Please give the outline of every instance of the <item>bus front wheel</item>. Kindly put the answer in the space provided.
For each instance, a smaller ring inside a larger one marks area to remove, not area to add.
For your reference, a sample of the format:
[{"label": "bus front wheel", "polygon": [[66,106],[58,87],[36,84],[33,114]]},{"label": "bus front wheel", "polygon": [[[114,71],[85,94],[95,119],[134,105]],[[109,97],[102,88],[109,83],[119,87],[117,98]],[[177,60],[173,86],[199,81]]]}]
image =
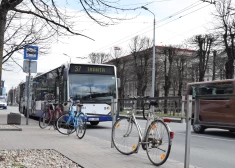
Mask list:
[{"label": "bus front wheel", "polygon": [[90,121],[90,124],[93,125],[98,125],[99,123],[99,121]]}]

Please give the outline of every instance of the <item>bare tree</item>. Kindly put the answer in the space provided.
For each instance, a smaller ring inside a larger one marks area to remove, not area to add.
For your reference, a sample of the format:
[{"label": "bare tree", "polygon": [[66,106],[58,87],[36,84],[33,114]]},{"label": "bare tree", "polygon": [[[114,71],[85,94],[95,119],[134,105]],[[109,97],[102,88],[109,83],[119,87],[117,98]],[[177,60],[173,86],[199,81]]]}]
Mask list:
[{"label": "bare tree", "polygon": [[124,55],[122,49],[118,47],[119,48],[114,49],[114,52],[113,49],[111,54],[112,62],[116,67],[117,69],[117,75],[119,79],[120,77],[120,85],[121,85],[119,89],[118,88],[119,93],[119,97],[122,98],[124,98],[125,92],[125,86],[127,81],[126,64],[126,58],[124,57],[120,57]]},{"label": "bare tree", "polygon": [[178,89],[178,94],[176,95],[181,96],[182,96],[182,92],[184,77],[186,63],[186,59],[187,59],[185,55],[180,55],[176,57],[175,60],[176,65],[177,69]]},{"label": "bare tree", "polygon": [[[40,40],[43,44],[43,39],[47,41],[48,40],[55,35],[57,36],[73,35],[77,35],[92,39],[76,30],[74,26],[75,26],[74,18],[77,17],[72,14],[65,8],[59,8],[55,0],[1,0],[0,3],[0,82],[2,77],[2,63],[8,61],[13,54],[21,49],[26,45],[38,45]],[[111,15],[110,12],[117,14],[121,11],[131,10],[135,10],[138,8],[124,8],[118,7],[118,3],[116,0],[115,2],[103,0],[79,0],[78,6],[79,4],[82,9],[79,13],[86,13],[88,17],[98,24],[102,26],[106,26],[118,23],[118,21],[125,19],[132,19],[122,15]],[[8,34],[10,28],[14,28],[16,33],[12,33]],[[18,24],[17,27],[11,25],[17,25],[13,24],[16,19]],[[43,36],[39,36],[41,32],[45,32],[43,31],[47,30]],[[27,23],[34,26],[23,27]],[[23,36],[18,36],[20,32]],[[18,39],[14,42],[13,38]],[[64,4],[69,5],[67,1]],[[35,33],[38,34],[34,37]],[[28,31],[30,32],[28,36]]]},{"label": "bare tree", "polygon": [[150,39],[146,37],[143,37],[137,36],[133,38],[131,44],[129,45],[131,50],[131,54],[133,61],[133,71],[134,77],[136,82],[137,96],[144,96],[145,91],[147,87],[147,85],[149,81],[150,76],[149,72],[150,66],[150,59],[152,55],[152,43]]},{"label": "bare tree", "polygon": [[194,45],[197,51],[197,55],[196,56],[198,64],[199,76],[199,81],[204,81],[204,79],[205,73],[208,67],[208,63],[211,55],[212,47],[215,41],[215,39],[212,35],[208,34],[209,35],[197,35],[191,38],[192,45]]},{"label": "bare tree", "polygon": [[234,3],[232,3],[232,0],[218,0],[215,5],[217,13],[218,14],[214,14],[218,23],[215,30],[218,35],[218,37],[220,37],[226,52],[227,56],[227,61],[225,65],[226,73],[226,78],[228,79],[232,79],[234,75],[234,68],[233,64],[235,57],[235,48],[234,44],[235,28],[235,12]]},{"label": "bare tree", "polygon": [[[164,64],[164,95],[166,97],[168,97],[170,88],[171,88],[172,82],[172,66],[174,59],[176,55],[176,48],[175,48],[172,46],[165,46],[165,47],[161,49],[161,56],[163,60]],[[164,103],[164,113],[167,113],[167,100],[165,100]]]},{"label": "bare tree", "polygon": [[99,53],[92,53],[88,55],[90,56],[88,56],[91,62],[91,63],[102,64],[106,62],[110,59],[110,55],[105,53],[101,53],[103,52]]}]

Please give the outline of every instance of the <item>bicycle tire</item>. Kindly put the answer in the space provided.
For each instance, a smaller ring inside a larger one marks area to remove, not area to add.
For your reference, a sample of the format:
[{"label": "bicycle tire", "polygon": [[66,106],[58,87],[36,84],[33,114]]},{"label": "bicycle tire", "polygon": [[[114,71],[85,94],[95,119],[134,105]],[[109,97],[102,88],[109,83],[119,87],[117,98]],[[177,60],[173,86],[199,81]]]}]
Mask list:
[{"label": "bicycle tire", "polygon": [[62,115],[57,119],[56,124],[56,128],[60,133],[65,135],[69,135],[75,132],[74,124],[74,120],[72,116],[69,115],[69,113],[67,113]]},{"label": "bicycle tire", "polygon": [[154,120],[149,126],[147,131],[146,138],[147,143],[146,148],[147,155],[149,159],[154,165],[158,166],[164,164],[167,159],[168,159],[171,149],[171,144],[170,133],[168,129],[166,124],[163,121],[159,120]]},{"label": "bicycle tire", "polygon": [[78,124],[77,122],[76,133],[78,138],[81,139],[83,138],[86,132],[86,115],[85,117],[84,113],[80,113],[78,116],[78,122],[77,120]]},{"label": "bicycle tire", "polygon": [[39,127],[42,129],[46,128],[50,123],[51,121],[51,117],[48,111],[44,112],[43,112],[39,120]]},{"label": "bicycle tire", "polygon": [[127,155],[129,155],[137,151],[138,148],[140,143],[140,139],[137,127],[135,122],[131,118],[125,117],[123,118],[121,118],[115,122],[112,128],[112,141],[116,149],[121,153]]}]

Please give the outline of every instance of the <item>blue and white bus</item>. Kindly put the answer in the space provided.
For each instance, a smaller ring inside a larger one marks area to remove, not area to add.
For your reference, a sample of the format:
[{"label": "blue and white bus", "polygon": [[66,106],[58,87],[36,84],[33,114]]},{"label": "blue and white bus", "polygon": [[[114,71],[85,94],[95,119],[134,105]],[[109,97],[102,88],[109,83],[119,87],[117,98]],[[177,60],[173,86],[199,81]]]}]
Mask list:
[{"label": "blue and white bus", "polygon": [[[83,103],[82,111],[88,115],[88,121],[92,125],[96,125],[100,122],[107,121],[112,121],[111,112],[111,108],[110,99],[118,99],[118,85],[119,81],[117,77],[116,68],[114,65],[98,64],[79,64],[69,63],[56,68],[46,73],[37,76],[33,78],[32,95],[31,102],[30,106],[32,110],[29,111],[30,116],[34,116],[41,117],[43,107],[45,103],[43,102],[47,101],[45,97],[49,96],[52,101],[57,100],[64,112],[69,111],[69,104],[65,103],[71,98],[75,101],[79,101]],[[20,112],[26,115],[26,99],[22,98],[19,105]],[[21,88],[20,95],[25,96],[25,82],[18,88]]]}]

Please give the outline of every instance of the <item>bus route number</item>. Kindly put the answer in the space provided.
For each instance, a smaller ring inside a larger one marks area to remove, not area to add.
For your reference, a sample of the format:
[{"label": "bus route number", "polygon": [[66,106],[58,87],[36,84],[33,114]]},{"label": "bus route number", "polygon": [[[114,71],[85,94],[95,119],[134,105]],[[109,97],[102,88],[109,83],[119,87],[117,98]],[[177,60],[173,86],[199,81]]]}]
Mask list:
[{"label": "bus route number", "polygon": [[80,72],[81,68],[81,66],[75,66],[75,72]]}]

